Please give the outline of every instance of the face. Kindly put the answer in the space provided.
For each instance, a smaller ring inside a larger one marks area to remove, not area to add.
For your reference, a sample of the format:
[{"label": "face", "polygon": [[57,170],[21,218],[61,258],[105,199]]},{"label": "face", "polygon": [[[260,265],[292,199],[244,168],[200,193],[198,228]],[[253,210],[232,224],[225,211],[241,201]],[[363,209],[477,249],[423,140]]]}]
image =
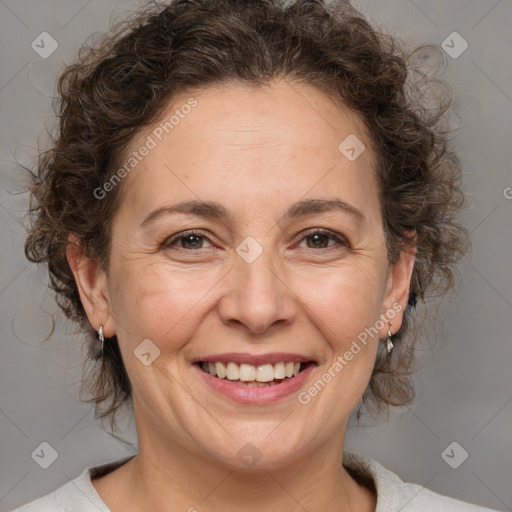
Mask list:
[{"label": "face", "polygon": [[[149,444],[174,445],[193,455],[238,467],[246,465],[244,450],[260,458],[259,467],[274,468],[326,446],[342,445],[346,421],[368,385],[379,341],[387,335],[389,319],[394,333],[399,328],[412,268],[411,259],[404,256],[392,267],[388,263],[375,170],[375,157],[366,129],[359,117],[314,88],[282,81],[259,90],[229,83],[175,98],[160,120],[133,139],[122,161],[131,170],[122,183],[122,200],[113,223],[111,261],[107,276],[100,271],[81,276],[80,293],[93,327],[103,324],[106,336],[117,335],[133,390],[134,406],[141,447]],[[165,129],[162,124],[179,110]]]}]

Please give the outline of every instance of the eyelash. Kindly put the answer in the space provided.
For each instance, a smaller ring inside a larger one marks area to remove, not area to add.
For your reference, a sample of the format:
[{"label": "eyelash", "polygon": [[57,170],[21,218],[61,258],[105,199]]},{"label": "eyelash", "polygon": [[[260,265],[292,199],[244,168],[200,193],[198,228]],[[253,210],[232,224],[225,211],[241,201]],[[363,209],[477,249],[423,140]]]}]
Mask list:
[{"label": "eyelash", "polygon": [[[350,247],[345,237],[333,231],[320,228],[313,228],[303,233],[299,241],[301,242],[315,235],[323,235],[335,240],[345,247]],[[178,241],[191,236],[195,236],[207,239],[209,241],[208,237],[206,236],[205,232],[196,230],[191,230],[179,233],[169,238],[163,245],[164,248],[169,249]],[[177,249],[189,252],[195,252],[201,250],[201,249],[194,250],[181,247]],[[307,248],[313,251],[318,251],[322,249],[331,249],[334,244],[326,247],[318,249],[312,248]]]}]

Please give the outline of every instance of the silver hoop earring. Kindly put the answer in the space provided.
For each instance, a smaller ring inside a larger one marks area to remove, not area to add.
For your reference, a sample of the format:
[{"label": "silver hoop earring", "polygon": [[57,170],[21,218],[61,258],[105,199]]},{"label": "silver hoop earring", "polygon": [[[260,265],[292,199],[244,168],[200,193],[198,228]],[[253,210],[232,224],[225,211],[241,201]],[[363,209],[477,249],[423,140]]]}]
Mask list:
[{"label": "silver hoop earring", "polygon": [[392,341],[392,335],[390,327],[388,330],[386,341],[385,339],[386,344],[386,348],[388,355],[391,354],[392,351],[394,347],[394,345]]},{"label": "silver hoop earring", "polygon": [[100,340],[102,345],[101,346],[101,350],[103,354],[104,338],[105,340],[103,332],[103,326],[101,325],[98,331],[98,335],[99,339]]}]

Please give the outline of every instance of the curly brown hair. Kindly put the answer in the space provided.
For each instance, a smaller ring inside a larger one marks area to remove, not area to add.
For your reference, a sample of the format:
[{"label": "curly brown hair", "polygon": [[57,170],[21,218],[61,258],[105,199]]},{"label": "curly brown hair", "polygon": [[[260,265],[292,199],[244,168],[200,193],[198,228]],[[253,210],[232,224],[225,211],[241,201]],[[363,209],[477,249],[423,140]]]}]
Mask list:
[{"label": "curly brown hair", "polygon": [[[369,131],[377,159],[384,229],[390,263],[395,263],[401,251],[415,245],[416,253],[409,300],[402,327],[394,337],[395,348],[390,358],[379,349],[373,373],[361,404],[402,405],[410,402],[414,395],[410,377],[413,367],[414,311],[417,301],[448,290],[454,283],[454,265],[468,249],[467,233],[456,221],[456,215],[463,204],[460,162],[449,147],[448,131],[442,127],[449,101],[432,110],[419,101],[408,55],[395,39],[376,30],[347,2],[256,0],[177,0],[167,4],[154,2],[118,25],[94,47],[83,47],[75,64],[68,66],[58,80],[58,128],[49,150],[40,154],[37,173],[31,173],[30,198],[31,225],[24,251],[30,261],[48,263],[50,284],[65,315],[80,324],[81,331],[91,331],[66,254],[70,234],[76,236],[83,251],[106,271],[109,266],[111,224],[122,197],[122,186],[110,192],[108,201],[98,200],[94,192],[113,176],[124,148],[142,128],[151,124],[175,95],[197,88],[233,81],[259,86],[282,77],[313,86],[339,100],[359,114]],[[92,372],[85,381],[96,405],[96,417],[113,419],[120,406],[131,401],[131,387],[115,336],[107,341],[101,362],[91,355]]]}]

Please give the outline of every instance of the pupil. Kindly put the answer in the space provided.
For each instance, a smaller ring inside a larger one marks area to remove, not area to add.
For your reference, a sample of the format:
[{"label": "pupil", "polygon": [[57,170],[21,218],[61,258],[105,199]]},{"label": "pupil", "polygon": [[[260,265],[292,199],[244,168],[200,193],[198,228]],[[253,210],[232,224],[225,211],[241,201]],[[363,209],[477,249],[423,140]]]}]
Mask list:
[{"label": "pupil", "polygon": [[321,234],[311,235],[310,240],[313,242],[314,248],[322,247],[326,247],[325,243],[327,237]]},{"label": "pupil", "polygon": [[197,235],[190,235],[186,237],[183,240],[182,246],[193,248],[196,248],[201,245],[201,237]]}]

